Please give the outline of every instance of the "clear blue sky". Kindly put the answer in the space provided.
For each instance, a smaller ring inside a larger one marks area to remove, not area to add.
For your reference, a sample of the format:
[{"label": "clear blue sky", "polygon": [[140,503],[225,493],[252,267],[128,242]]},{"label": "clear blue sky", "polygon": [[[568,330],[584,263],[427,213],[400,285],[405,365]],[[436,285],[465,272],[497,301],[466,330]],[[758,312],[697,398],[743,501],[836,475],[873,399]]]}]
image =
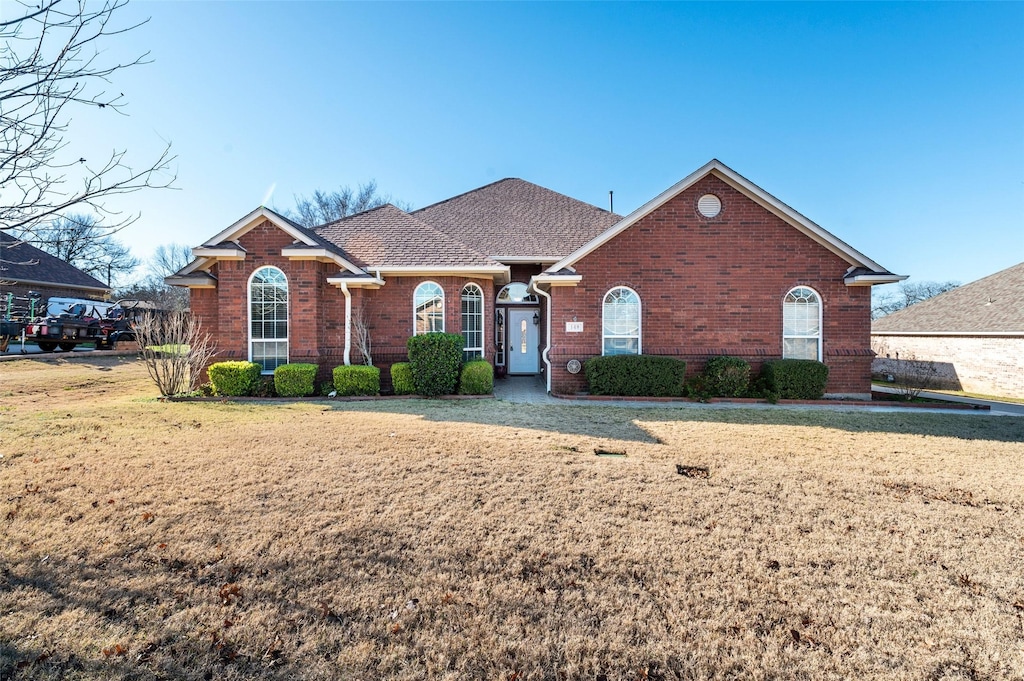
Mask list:
[{"label": "clear blue sky", "polygon": [[136,161],[146,161],[169,139],[177,156],[178,191],[137,193],[114,204],[143,217],[120,235],[141,257],[169,241],[197,245],[262,203],[288,209],[295,195],[375,179],[381,190],[418,208],[504,177],[519,177],[604,207],[613,188],[616,212],[626,214],[714,157],[889,268],[918,280],[971,281],[1024,260],[1024,3],[666,4],[134,2],[123,15],[151,20],[111,45],[110,57],[148,49],[154,62],[121,75],[113,84],[129,99],[128,118],[97,115],[77,118],[71,141],[92,154],[123,146]]}]

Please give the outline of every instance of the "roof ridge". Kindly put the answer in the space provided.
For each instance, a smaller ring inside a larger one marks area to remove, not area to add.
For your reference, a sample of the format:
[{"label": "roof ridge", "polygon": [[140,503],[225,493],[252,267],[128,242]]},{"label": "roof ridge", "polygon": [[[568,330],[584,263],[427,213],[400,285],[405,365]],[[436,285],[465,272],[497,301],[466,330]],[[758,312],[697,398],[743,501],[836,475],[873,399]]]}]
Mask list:
[{"label": "roof ridge", "polygon": [[[495,181],[442,200],[417,209],[410,214],[418,213],[434,207],[440,206],[465,196],[488,188],[504,182],[515,180],[534,184],[520,178],[512,177],[506,177]],[[541,185],[534,185],[539,187]]]}]

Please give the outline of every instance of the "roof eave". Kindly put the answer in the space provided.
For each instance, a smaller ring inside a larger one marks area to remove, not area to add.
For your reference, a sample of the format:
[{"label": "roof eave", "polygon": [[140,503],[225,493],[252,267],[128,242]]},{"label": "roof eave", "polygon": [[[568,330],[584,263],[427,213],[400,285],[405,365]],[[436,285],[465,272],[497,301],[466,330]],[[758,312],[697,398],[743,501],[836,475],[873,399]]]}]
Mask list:
[{"label": "roof eave", "polygon": [[339,288],[343,285],[350,288],[356,288],[379,289],[386,284],[383,278],[373,277],[327,277],[326,282]]},{"label": "roof eave", "polygon": [[113,289],[109,287],[99,287],[82,285],[65,282],[55,282],[20,278],[3,275],[0,279],[6,282],[13,282],[21,284],[27,284],[43,286],[50,286],[91,291],[103,292],[109,294]]},{"label": "roof eave", "polygon": [[326,263],[334,263],[351,272],[358,275],[364,273],[364,271],[345,258],[325,248],[313,248],[306,246],[299,246],[295,247],[286,247],[282,249],[282,256],[294,260],[313,260]]},{"label": "roof eave", "polygon": [[871,286],[890,283],[894,283],[906,280],[910,275],[898,275],[889,273],[870,274],[858,275],[844,278],[844,283],[848,286]]},{"label": "roof eave", "polygon": [[260,224],[263,220],[267,220],[296,240],[308,246],[316,247],[321,246],[315,240],[284,217],[267,208],[260,206],[203,244],[204,247],[208,246],[212,247],[227,241],[235,240]]}]

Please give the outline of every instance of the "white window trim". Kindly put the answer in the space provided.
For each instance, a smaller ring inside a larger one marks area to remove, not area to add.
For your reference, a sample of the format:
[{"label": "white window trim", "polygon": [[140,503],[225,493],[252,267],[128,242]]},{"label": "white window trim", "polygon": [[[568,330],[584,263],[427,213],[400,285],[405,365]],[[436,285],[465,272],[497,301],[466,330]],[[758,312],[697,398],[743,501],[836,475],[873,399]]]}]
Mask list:
[{"label": "white window trim", "polygon": [[606,340],[609,338],[633,338],[633,336],[607,336],[605,332],[606,326],[605,321],[605,311],[607,298],[613,292],[617,290],[625,290],[631,292],[637,299],[638,320],[637,329],[637,355],[642,355],[642,321],[643,317],[642,308],[642,300],[638,293],[633,289],[627,286],[614,286],[607,291],[602,298],[602,314],[601,353],[603,357],[606,353]]},{"label": "white window trim", "polygon": [[[786,339],[804,339],[817,338],[817,361],[823,361],[823,299],[819,291],[808,285],[797,285],[788,290],[783,297],[783,305],[782,326],[781,343],[782,357],[786,360],[785,349],[785,343]],[[818,301],[818,333],[816,336],[810,335],[787,335],[785,332],[785,314],[786,298],[794,291],[801,288],[808,289],[814,293]]]},{"label": "white window trim", "polygon": [[[539,305],[540,301],[539,297],[534,293],[529,292],[529,285],[521,282],[511,282],[500,289],[496,297],[496,305],[514,305],[535,306]],[[526,297],[520,301],[516,301],[512,300],[510,295],[508,300],[501,300],[502,295],[507,293],[513,285],[523,285],[526,289]]]},{"label": "white window trim", "polygon": [[473,287],[479,293],[480,309],[480,346],[469,348],[464,345],[463,352],[479,352],[481,359],[486,357],[484,349],[486,342],[486,306],[482,287],[472,281],[464,285],[460,293],[460,324],[464,324],[462,330],[465,343],[464,313],[462,313],[462,296],[468,288]]},{"label": "white window trim", "polygon": [[420,288],[429,284],[437,286],[441,293],[441,333],[445,332],[446,324],[446,298],[444,288],[439,284],[431,280],[427,280],[419,283],[415,288],[413,297],[412,332],[412,336],[420,335],[417,330],[417,295]]},{"label": "white window trim", "polygon": [[[290,362],[290,333],[291,329],[290,314],[290,289],[287,274],[277,266],[267,265],[258,268],[251,273],[247,281],[247,326],[248,348],[248,361],[253,362],[253,348],[255,340],[252,334],[252,284],[256,274],[263,270],[270,269],[278,270],[284,278],[286,295],[285,303],[286,309],[285,319],[287,332],[283,339],[258,339],[263,341],[270,340],[277,342],[284,341],[286,350],[285,357],[285,363]],[[261,369],[261,375],[272,375],[274,370]]]}]

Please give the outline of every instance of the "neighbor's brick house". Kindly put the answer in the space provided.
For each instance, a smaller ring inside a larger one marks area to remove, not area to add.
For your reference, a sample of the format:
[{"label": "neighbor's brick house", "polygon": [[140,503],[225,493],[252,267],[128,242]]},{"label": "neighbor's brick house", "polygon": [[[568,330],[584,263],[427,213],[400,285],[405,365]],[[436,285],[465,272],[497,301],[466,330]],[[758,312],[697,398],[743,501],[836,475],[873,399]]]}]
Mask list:
[{"label": "neighbor's brick house", "polygon": [[108,298],[111,290],[109,286],[65,261],[60,259],[10,235],[6,232],[0,232],[0,305],[5,313],[11,313],[10,308],[23,312],[28,309],[29,299],[38,297],[44,311],[46,300],[52,297],[89,299],[100,301]]},{"label": "neighbor's brick house", "polygon": [[335,365],[361,362],[354,331],[361,316],[370,332],[374,364],[383,367],[405,358],[406,340],[413,334],[437,329],[464,334],[468,356],[478,354],[510,374],[545,373],[552,393],[573,393],[585,388],[583,375],[569,369],[595,355],[638,352],[686,358],[689,373],[697,373],[710,355],[744,356],[756,370],[764,359],[793,356],[819,359],[830,366],[829,394],[865,395],[870,393],[870,286],[905,278],[893,274],[719,162],[713,160],[625,218],[518,179],[506,179],[410,213],[389,205],[308,230],[262,206],[194,250],[197,259],[167,282],[191,288],[191,307],[216,340],[220,358],[254,359],[270,369],[283,362],[314,362],[326,372]]}]

